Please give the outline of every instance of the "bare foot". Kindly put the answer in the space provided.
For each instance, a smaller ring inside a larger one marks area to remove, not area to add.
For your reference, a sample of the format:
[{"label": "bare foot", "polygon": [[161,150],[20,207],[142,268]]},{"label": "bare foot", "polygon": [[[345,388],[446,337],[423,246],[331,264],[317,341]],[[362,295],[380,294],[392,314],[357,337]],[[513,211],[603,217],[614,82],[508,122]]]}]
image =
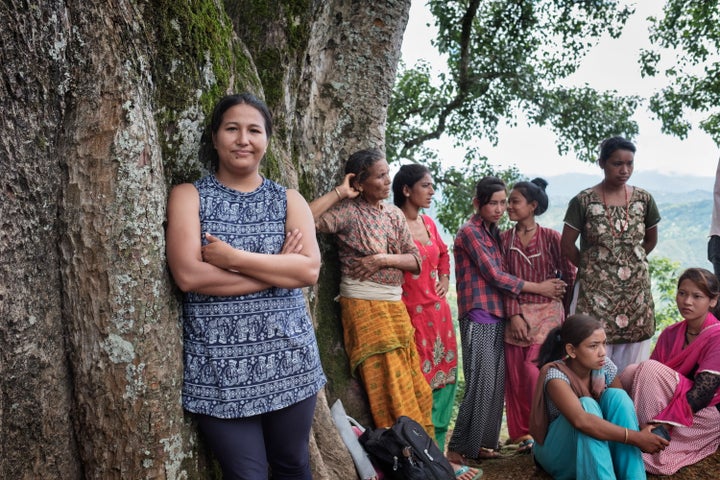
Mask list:
[{"label": "bare foot", "polygon": [[465,457],[461,454],[457,452],[449,451],[448,451],[446,455],[447,460],[452,464],[454,465],[458,465],[460,466],[465,465],[466,461]]}]

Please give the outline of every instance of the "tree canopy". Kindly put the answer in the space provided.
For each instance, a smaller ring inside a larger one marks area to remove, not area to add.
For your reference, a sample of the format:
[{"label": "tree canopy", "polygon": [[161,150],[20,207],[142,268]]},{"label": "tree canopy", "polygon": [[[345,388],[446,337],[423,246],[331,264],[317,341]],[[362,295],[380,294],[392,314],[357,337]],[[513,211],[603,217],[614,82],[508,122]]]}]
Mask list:
[{"label": "tree canopy", "polygon": [[[578,68],[583,57],[603,35],[618,37],[633,9],[619,1],[580,2],[561,0],[544,0],[533,2],[510,0],[482,1],[454,1],[430,0],[428,4],[438,29],[438,36],[432,43],[447,60],[446,72],[434,72],[427,63],[401,67],[388,113],[387,151],[390,161],[416,161],[429,164],[436,181],[443,190],[439,219],[450,230],[457,227],[459,219],[466,217],[471,207],[467,200],[459,205],[448,199],[467,198],[467,190],[481,176],[492,173],[511,181],[518,178],[518,171],[493,172],[486,159],[471,147],[473,139],[481,137],[497,142],[497,126],[502,122],[515,123],[520,117],[532,124],[551,127],[557,138],[558,154],[574,152],[581,160],[594,161],[599,141],[610,135],[636,136],[639,127],[631,118],[641,100],[633,96],[623,96],[614,91],[597,91],[587,85],[579,87],[569,86],[563,81]],[[456,146],[467,147],[467,153],[460,168],[447,166],[427,144],[444,135],[452,138]]]},{"label": "tree canopy", "polygon": [[706,0],[690,2],[678,0],[667,0],[661,17],[651,19],[649,37],[653,48],[641,51],[641,74],[648,76],[666,75],[669,85],[652,95],[648,107],[662,121],[662,132],[684,138],[692,127],[688,115],[695,112],[703,117],[699,124],[699,128],[709,134],[716,144],[720,146],[720,2],[716,0]]},{"label": "tree canopy", "polygon": [[[427,4],[438,32],[432,44],[447,62],[442,71],[434,71],[429,63],[421,61],[411,66],[401,65],[388,111],[387,152],[389,161],[426,163],[430,167],[443,195],[438,207],[438,219],[449,230],[454,230],[471,211],[470,201],[457,203],[458,199],[467,198],[474,182],[483,175],[494,174],[510,182],[520,179],[519,171],[494,169],[473,143],[478,137],[497,143],[497,128],[501,123],[515,124],[521,121],[550,128],[554,132],[559,155],[572,154],[581,161],[595,161],[600,140],[612,135],[622,135],[632,139],[638,134],[638,126],[632,118],[639,106],[644,105],[661,121],[663,133],[685,138],[693,125],[691,118],[701,117],[698,126],[720,145],[720,7],[718,0],[703,0],[689,4],[680,0],[666,0],[661,17],[651,17],[648,37],[652,47],[638,51],[638,69],[643,76],[665,76],[668,86],[645,97],[619,95],[617,91],[598,91],[588,85],[570,86],[566,79],[578,69],[584,57],[603,36],[618,38],[635,8],[626,0],[582,2],[555,0],[524,2],[513,0],[473,1],[451,1],[429,0]],[[467,153],[453,167],[433,149],[430,142],[445,136]]]},{"label": "tree canopy", "polygon": [[550,126],[558,136],[558,148],[562,154],[572,150],[584,159],[594,158],[597,142],[610,132],[632,136],[637,132],[637,125],[630,119],[639,99],[620,95],[615,92],[598,92],[588,87],[568,87],[562,82],[577,69],[584,55],[605,33],[616,38],[633,10],[617,1],[577,2],[550,0],[523,2],[510,0],[483,2],[476,0],[468,2],[430,0],[428,5],[435,19],[439,35],[432,43],[447,60],[447,72],[437,74],[441,85],[433,85],[429,68],[422,64],[400,72],[388,115],[388,151],[394,159],[414,159],[425,141],[447,134],[461,143],[480,135],[496,140],[498,122],[515,121],[519,111],[532,123]]}]

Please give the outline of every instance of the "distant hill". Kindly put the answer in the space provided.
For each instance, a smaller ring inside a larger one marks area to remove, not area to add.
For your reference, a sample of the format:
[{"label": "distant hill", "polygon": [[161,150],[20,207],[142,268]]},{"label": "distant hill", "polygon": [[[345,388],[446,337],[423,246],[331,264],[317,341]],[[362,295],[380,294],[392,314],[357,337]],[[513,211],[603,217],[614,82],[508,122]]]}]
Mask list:
[{"label": "distant hill", "polygon": [[[709,176],[675,175],[668,175],[651,172],[639,172],[632,175],[630,183],[647,190],[656,197],[661,194],[667,194],[688,193],[696,190],[712,192],[715,177]],[[551,197],[557,196],[570,198],[582,189],[599,183],[602,179],[600,169],[597,175],[581,174],[575,174],[571,173],[562,175],[542,177],[549,182],[547,190]],[[539,175],[529,175],[530,179]]]},{"label": "distant hill", "polygon": [[[679,263],[681,269],[692,267],[702,267],[712,270],[712,266],[707,259],[707,243],[712,211],[712,192],[716,177],[700,177],[689,175],[666,175],[654,173],[632,175],[631,184],[643,188],[652,194],[658,205],[662,219],[658,228],[658,244],[652,252],[650,257],[664,257]],[[562,231],[567,202],[581,190],[596,184],[601,180],[601,175],[569,174],[544,177],[548,182],[547,192],[550,198],[550,208],[537,220],[541,225]],[[441,229],[444,241],[451,247],[456,232],[446,232]],[[426,213],[435,219],[434,212],[432,208]]]},{"label": "distant hill", "polygon": [[[659,236],[658,245],[650,255],[664,257],[680,263],[682,268],[693,266],[711,268],[711,264],[707,260],[707,238],[711,216],[714,177],[705,177],[685,175],[666,175],[655,173],[640,173],[632,175],[631,184],[645,189],[653,195],[659,208],[662,219],[659,225]],[[600,173],[596,176],[581,174],[565,174],[545,178],[548,182],[547,190],[550,197],[550,208],[539,220],[541,224],[560,230],[563,224],[562,220],[569,200],[581,190],[599,182],[601,178]]]},{"label": "distant hill", "polygon": [[[655,173],[637,173],[632,176],[631,184],[645,189],[651,193],[657,202],[662,219],[659,225],[659,243],[650,256],[665,257],[680,263],[682,269],[695,266],[713,269],[707,258],[707,241],[712,209],[712,193],[715,177],[708,176],[704,177],[687,175],[666,175]],[[584,174],[567,174],[543,177],[548,181],[547,189],[550,199],[550,209],[537,220],[544,226],[561,231],[563,226],[563,220],[568,201],[581,190],[599,182],[602,178],[599,171],[597,176]],[[452,246],[454,232],[445,232],[443,236],[448,245]],[[431,209],[428,214],[434,217],[434,213]]]}]

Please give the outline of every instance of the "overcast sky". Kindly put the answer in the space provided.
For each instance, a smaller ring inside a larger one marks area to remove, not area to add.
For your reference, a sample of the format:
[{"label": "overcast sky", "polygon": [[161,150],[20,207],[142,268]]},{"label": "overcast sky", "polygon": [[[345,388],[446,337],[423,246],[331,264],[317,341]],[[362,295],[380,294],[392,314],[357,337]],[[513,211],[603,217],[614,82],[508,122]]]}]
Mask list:
[{"label": "overcast sky", "polygon": [[[629,21],[622,36],[616,40],[609,38],[601,40],[600,44],[586,57],[580,69],[571,80],[580,86],[586,83],[600,90],[616,90],[622,94],[644,94],[656,90],[662,85],[662,80],[641,78],[637,61],[640,48],[648,45],[646,18],[650,15],[660,15],[663,1],[643,1],[636,7],[636,13]],[[635,119],[639,124],[640,133],[636,139],[637,151],[635,158],[636,172],[656,171],[663,173],[678,173],[702,176],[714,176],[720,152],[708,135],[696,129],[684,140],[661,134],[659,124],[645,110],[639,109]],[[550,128],[528,127],[522,125],[512,128],[502,125],[499,130],[499,144],[494,147],[487,142],[480,143],[491,164],[502,167],[515,164],[525,176],[542,175],[547,176],[570,172],[600,174],[598,166],[583,163],[573,158],[559,156],[554,142],[555,138]],[[430,39],[434,37],[436,31],[424,0],[413,0],[402,49],[404,63],[412,66],[420,57],[433,64],[434,69],[443,68],[444,64],[430,44]],[[452,151],[449,142],[440,140],[435,145],[443,158],[450,160],[461,157],[461,153]]]}]

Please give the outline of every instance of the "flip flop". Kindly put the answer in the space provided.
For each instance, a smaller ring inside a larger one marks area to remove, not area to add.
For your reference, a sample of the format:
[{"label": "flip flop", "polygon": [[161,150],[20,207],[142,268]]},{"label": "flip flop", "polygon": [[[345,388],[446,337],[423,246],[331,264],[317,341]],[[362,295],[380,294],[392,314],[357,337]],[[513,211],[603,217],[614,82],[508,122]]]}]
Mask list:
[{"label": "flip flop", "polygon": [[518,454],[530,454],[535,443],[534,439],[527,439],[521,442],[520,441],[519,447],[517,451]]},{"label": "flip flop", "polygon": [[477,460],[488,460],[497,459],[501,458],[501,454],[498,452],[489,448],[481,447],[478,453]]},{"label": "flip flop", "polygon": [[[462,465],[454,472],[456,480],[458,479],[467,473],[471,471],[471,467],[466,465]],[[478,468],[474,468],[476,471],[475,475],[473,476],[471,480],[478,480],[482,477],[483,473],[482,469]]]}]

